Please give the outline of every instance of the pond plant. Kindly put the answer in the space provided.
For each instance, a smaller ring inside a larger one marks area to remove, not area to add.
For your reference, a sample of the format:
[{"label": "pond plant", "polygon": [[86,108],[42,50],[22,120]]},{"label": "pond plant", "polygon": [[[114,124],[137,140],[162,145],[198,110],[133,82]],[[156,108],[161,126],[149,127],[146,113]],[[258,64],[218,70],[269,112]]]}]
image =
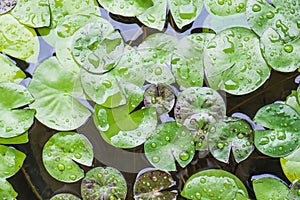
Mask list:
[{"label": "pond plant", "polygon": [[43,199],[60,200],[129,199],[144,200],[149,199],[235,200],[257,199],[292,200],[300,199],[300,75],[300,2],[296,0],[88,0],[2,0],[0,7],[0,199]]}]

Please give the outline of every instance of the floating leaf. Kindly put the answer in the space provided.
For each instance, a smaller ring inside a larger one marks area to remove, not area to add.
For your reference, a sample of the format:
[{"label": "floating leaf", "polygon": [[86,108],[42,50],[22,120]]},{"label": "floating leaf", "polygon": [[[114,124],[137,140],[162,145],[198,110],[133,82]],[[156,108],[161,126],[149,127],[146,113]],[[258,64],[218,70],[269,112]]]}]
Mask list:
[{"label": "floating leaf", "polygon": [[162,84],[158,84],[157,86],[153,84],[146,89],[144,96],[144,103],[146,107],[152,107],[156,108],[158,115],[160,115],[164,113],[167,113],[171,111],[175,103],[175,95],[173,91],[168,85]]},{"label": "floating leaf", "polygon": [[24,72],[20,69],[10,60],[5,56],[2,54],[0,54],[0,72],[1,70],[0,77],[0,82],[13,82],[19,84],[26,76]]},{"label": "floating leaf", "polygon": [[28,142],[29,141],[28,136],[28,132],[26,132],[18,136],[10,138],[1,138],[0,136],[0,144],[24,144]]},{"label": "floating leaf", "polygon": [[60,132],[53,135],[47,142],[44,146],[42,154],[43,163],[48,173],[54,178],[60,181],[68,183],[75,182],[79,180],[84,177],[84,171],[74,162],[87,166],[91,166],[93,159],[93,147],[89,141],[84,135],[73,132]]},{"label": "floating leaf", "polygon": [[23,153],[13,148],[2,145],[0,145],[0,161],[1,165],[0,170],[0,179],[6,179],[16,174],[20,169],[21,168],[26,157],[27,156]]},{"label": "floating leaf", "polygon": [[20,135],[26,132],[30,128],[33,123],[35,111],[27,109],[16,109],[23,106],[24,106],[33,102],[33,98],[25,87],[14,83],[0,83],[0,138],[12,138]]},{"label": "floating leaf", "polygon": [[34,29],[25,26],[19,23],[13,16],[9,14],[0,15],[0,25],[1,29],[0,42],[0,52],[2,52],[9,55],[22,60],[35,63],[37,60],[39,52],[39,43],[38,38]]},{"label": "floating leaf", "polygon": [[294,182],[293,181],[292,187],[291,185],[290,191],[288,195],[288,198],[291,199],[296,200],[300,198],[300,181],[298,180]]},{"label": "floating leaf", "polygon": [[204,47],[214,35],[209,33],[195,33],[197,34],[192,34],[188,36],[181,39],[175,48],[176,48],[172,57],[172,62],[171,60],[172,67],[172,71],[176,79],[176,82],[182,87],[186,88],[196,86],[202,86],[204,77],[203,64],[203,55]]},{"label": "floating leaf", "polygon": [[15,191],[10,183],[4,179],[1,179],[0,177],[0,199],[16,199],[16,198],[18,195],[19,194]]},{"label": "floating leaf", "polygon": [[222,16],[233,15],[245,12],[246,10],[246,4],[247,0],[217,0],[219,1],[213,0],[207,0],[209,1],[204,1],[206,7],[211,14]]},{"label": "floating leaf", "polygon": [[281,166],[284,173],[290,182],[294,182],[296,180],[300,180],[300,149],[299,147],[289,155],[280,159]]},{"label": "floating leaf", "polygon": [[193,0],[189,1],[175,0],[168,0],[169,5],[172,16],[176,24],[180,29],[194,21],[198,16],[200,13],[202,9],[203,4],[203,0]]},{"label": "floating leaf", "polygon": [[12,14],[15,18],[23,24],[35,28],[49,26],[50,24],[50,13],[49,2],[46,0],[18,0],[18,2],[14,9],[13,8]]},{"label": "floating leaf", "polygon": [[299,37],[294,40],[290,42],[284,42],[276,31],[272,29],[267,29],[262,35],[260,40],[262,45],[262,51],[265,58],[269,65],[274,69],[281,72],[290,72],[294,71],[299,68],[300,64],[300,39]]},{"label": "floating leaf", "polygon": [[218,34],[207,44],[204,56],[205,73],[210,87],[214,89],[221,89],[231,94],[238,95],[243,95],[252,92],[261,86],[270,76],[270,69],[261,54],[258,37],[250,30],[246,28],[237,27],[235,28],[230,28],[223,31]]},{"label": "floating leaf", "polygon": [[300,16],[299,13],[300,6],[299,1],[289,0],[272,0],[272,4],[266,0],[247,0],[247,13],[248,21],[253,30],[260,36],[269,28],[273,28],[281,37],[285,41],[289,41],[296,38],[300,34],[299,23]]},{"label": "floating leaf", "polygon": [[71,51],[73,56],[78,63],[84,68],[90,72],[95,73],[103,73],[108,71],[115,67],[119,61],[123,53],[124,49],[123,39],[118,31],[113,31],[112,26],[108,22],[101,24],[96,22],[92,23],[89,23],[81,28],[74,34],[73,38],[73,42]]},{"label": "floating leaf", "polygon": [[177,191],[165,191],[167,190],[176,184],[171,175],[169,172],[149,168],[143,170],[139,172],[136,178],[134,185],[134,199],[139,200],[149,200],[147,199],[157,200],[161,199],[168,200],[175,200],[177,196]]},{"label": "floating leaf", "polygon": [[208,169],[210,170],[205,170],[197,173],[193,175],[187,180],[181,193],[181,197],[182,196],[188,199],[229,199],[248,199],[248,194],[246,189],[242,182],[234,175],[228,172],[222,170],[214,169]]},{"label": "floating leaf", "polygon": [[127,192],[127,188],[126,181],[123,176],[117,169],[110,167],[102,168],[104,167],[97,167],[87,172],[86,177],[82,180],[81,187],[81,192],[83,200],[98,199],[116,199],[125,200]]},{"label": "floating leaf", "polygon": [[3,0],[1,1],[0,2],[0,14],[3,14],[8,12],[13,9],[16,5],[17,4],[17,0]]},{"label": "floating leaf", "polygon": [[79,69],[72,66],[61,66],[55,57],[50,57],[38,66],[29,85],[28,89],[34,97],[36,101],[29,107],[37,110],[36,118],[45,125],[56,130],[73,130],[85,123],[90,115],[90,111],[72,96],[82,90],[80,84]]},{"label": "floating leaf", "polygon": [[167,122],[157,126],[156,133],[153,133],[147,140],[144,145],[145,154],[150,163],[157,168],[163,170],[174,171],[176,170],[175,159],[181,167],[184,167],[190,163],[194,156],[194,148],[193,135],[185,126],[179,125],[175,122]]},{"label": "floating leaf", "polygon": [[50,200],[79,200],[81,199],[76,196],[72,194],[66,193],[60,193],[62,194],[58,194],[50,198]]},{"label": "floating leaf", "polygon": [[254,149],[253,140],[252,130],[249,124],[244,120],[236,118],[227,118],[221,123],[217,124],[215,133],[211,131],[208,135],[208,139],[209,149],[212,155],[218,160],[227,163],[229,162],[230,152],[232,151],[234,157],[237,163],[241,162],[251,155]]},{"label": "floating leaf", "polygon": [[300,115],[293,109],[287,105],[283,104],[271,104],[263,107],[259,109],[254,118],[255,122],[269,129],[267,130],[255,130],[254,135],[254,139],[255,145],[259,151],[263,153],[272,157],[281,157],[286,156],[296,149],[299,144],[300,134],[299,136],[300,124]]},{"label": "floating leaf", "polygon": [[294,109],[298,112],[299,115],[300,113],[300,87],[298,87],[297,91],[292,91],[290,95],[288,96],[286,100],[286,104],[293,108]]}]

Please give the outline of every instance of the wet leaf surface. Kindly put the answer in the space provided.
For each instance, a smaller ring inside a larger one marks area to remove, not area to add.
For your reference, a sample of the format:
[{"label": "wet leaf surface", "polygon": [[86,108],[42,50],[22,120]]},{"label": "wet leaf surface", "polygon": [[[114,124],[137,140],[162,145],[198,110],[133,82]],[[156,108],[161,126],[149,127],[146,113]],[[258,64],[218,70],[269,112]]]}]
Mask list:
[{"label": "wet leaf surface", "polygon": [[0,54],[0,72],[1,70],[0,77],[0,82],[9,82],[20,83],[26,76],[23,71],[19,68],[10,60],[5,56],[2,54]]},{"label": "wet leaf surface", "polygon": [[82,180],[81,187],[81,192],[83,200],[104,199],[116,199],[125,200],[127,192],[127,187],[126,182],[122,174],[117,169],[110,167],[97,167],[87,172],[86,177]]},{"label": "wet leaf surface", "polygon": [[28,132],[26,132],[18,136],[10,138],[1,138],[0,136],[0,144],[24,144],[28,142],[29,140],[28,136]]},{"label": "wet leaf surface", "polygon": [[297,149],[287,156],[285,157],[280,158],[280,161],[282,169],[285,175],[289,180],[290,182],[294,182],[296,180],[300,180],[300,148],[298,147]]},{"label": "wet leaf surface", "polygon": [[94,154],[93,153],[93,147],[89,141],[84,135],[73,132],[58,132],[49,139],[44,146],[42,154],[43,163],[48,173],[54,178],[58,180],[66,183],[70,183],[75,182],[79,180],[84,177],[84,173],[82,169],[77,165],[79,164],[87,166],[91,166],[92,164]]},{"label": "wet leaf surface", "polygon": [[7,180],[3,179],[0,178],[0,199],[15,199],[18,195],[18,193],[14,190],[12,186]]},{"label": "wet leaf surface", "polygon": [[296,92],[296,90],[292,90],[291,94],[287,97],[286,102],[286,104],[293,108],[294,109],[298,112],[299,115],[300,113],[300,88],[299,86]]},{"label": "wet leaf surface", "polygon": [[58,194],[50,198],[50,200],[79,200],[81,199],[76,196],[72,194],[64,193],[60,193],[62,194]]},{"label": "wet leaf surface", "polygon": [[246,0],[217,0],[219,1],[212,0],[203,1],[205,2],[205,5],[209,12],[215,15],[222,16],[234,15],[237,14],[242,13],[246,11]]}]

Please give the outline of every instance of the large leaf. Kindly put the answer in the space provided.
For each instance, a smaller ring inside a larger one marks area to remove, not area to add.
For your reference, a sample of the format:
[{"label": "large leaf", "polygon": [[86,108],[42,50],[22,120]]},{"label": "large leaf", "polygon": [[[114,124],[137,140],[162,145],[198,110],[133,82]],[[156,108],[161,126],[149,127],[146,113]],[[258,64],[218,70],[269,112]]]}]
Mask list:
[{"label": "large leaf", "polygon": [[147,199],[156,200],[162,199],[167,200],[175,200],[177,196],[177,191],[171,190],[173,191],[166,191],[170,188],[176,184],[176,183],[173,179],[170,173],[166,171],[163,171],[150,168],[148,168],[139,172],[136,178],[133,191],[134,191],[134,199],[139,200],[149,200]]},{"label": "large leaf", "polygon": [[75,68],[74,66],[61,66],[55,57],[50,57],[39,65],[34,74],[28,88],[35,99],[35,102],[29,106],[37,110],[36,118],[48,127],[58,130],[72,130],[77,128],[84,124],[90,115],[90,111],[72,96],[82,90],[80,83],[79,68]]},{"label": "large leaf", "polygon": [[50,198],[50,200],[79,200],[81,199],[76,196],[72,194],[66,193],[60,193],[62,194],[58,194]]},{"label": "large leaf", "polygon": [[215,133],[211,131],[208,135],[208,141],[209,149],[212,155],[218,160],[227,163],[229,162],[230,152],[232,151],[235,160],[238,163],[246,159],[252,153],[254,149],[253,138],[252,130],[249,124],[244,120],[236,118],[226,118],[223,122],[217,124]]},{"label": "large leaf", "polygon": [[166,123],[158,125],[156,133],[153,133],[147,140],[144,145],[145,154],[151,164],[157,168],[162,170],[175,171],[176,169],[175,161],[177,161],[181,167],[185,167],[190,163],[194,156],[194,149],[193,136],[191,132],[184,126],[180,125],[175,122],[166,122]]},{"label": "large leaf", "polygon": [[0,83],[0,138],[12,138],[20,135],[26,132],[30,128],[33,123],[35,111],[27,109],[16,109],[23,106],[24,106],[33,102],[33,98],[25,87],[14,83]]},{"label": "large leaf", "polygon": [[15,18],[23,24],[32,27],[36,28],[40,27],[49,26],[50,24],[50,13],[49,2],[46,0],[18,0],[18,2],[14,9],[13,8],[12,14]]},{"label": "large leaf", "polygon": [[247,199],[248,195],[247,191],[245,187],[241,181],[234,175],[228,172],[222,170],[214,169],[206,170],[197,173],[193,175],[187,180],[181,193],[181,197],[182,196],[188,199],[225,199]]},{"label": "large leaf", "polygon": [[280,161],[283,172],[290,182],[294,182],[296,180],[300,180],[300,149],[299,147],[289,155],[285,157],[280,158]]},{"label": "large leaf", "polygon": [[259,109],[254,118],[255,122],[269,129],[267,130],[255,130],[254,135],[255,140],[254,141],[256,146],[258,150],[267,155],[274,157],[281,157],[286,156],[296,149],[298,147],[300,138],[299,129],[300,131],[300,115],[293,109],[289,106],[284,104],[271,104],[263,107]]},{"label": "large leaf", "polygon": [[25,26],[19,23],[13,16],[9,14],[0,15],[0,25],[1,29],[0,42],[0,52],[2,52],[9,55],[22,60],[35,63],[37,60],[39,53],[39,43],[38,38],[34,29]]},{"label": "large leaf", "polygon": [[84,135],[73,132],[60,132],[53,135],[47,142],[44,146],[42,154],[43,163],[48,173],[54,178],[60,181],[68,183],[75,182],[79,180],[84,177],[84,173],[82,169],[75,163],[78,163],[87,166],[91,166],[93,159],[93,147],[89,141]]},{"label": "large leaf", "polygon": [[209,33],[195,33],[197,34],[192,34],[181,39],[175,47],[176,48],[172,57],[171,66],[172,64],[172,71],[175,77],[176,81],[181,87],[186,88],[196,86],[202,87],[204,78],[203,61],[203,55],[204,47],[214,35]]},{"label": "large leaf", "polygon": [[16,174],[20,169],[21,168],[26,157],[27,156],[23,153],[13,148],[2,145],[0,145],[0,164],[1,162],[0,169],[0,179],[6,179]]},{"label": "large leaf", "polygon": [[10,183],[4,179],[1,179],[0,177],[0,199],[16,199],[16,198],[18,195],[19,194],[15,191]]},{"label": "large leaf", "polygon": [[121,173],[117,169],[110,167],[96,167],[87,172],[86,177],[82,180],[81,187],[81,192],[83,200],[100,199],[116,199],[125,200],[127,192],[127,188],[126,181]]},{"label": "large leaf", "polygon": [[0,2],[0,14],[3,14],[8,12],[14,8],[16,6],[17,2],[16,0],[3,0],[1,1]]},{"label": "large leaf", "polygon": [[289,0],[272,0],[272,3],[266,0],[247,0],[247,11],[248,21],[253,30],[260,36],[270,27],[277,31],[284,41],[288,41],[298,37],[300,32],[299,25],[300,14],[299,13],[300,6],[299,1]]},{"label": "large leaf", "polygon": [[2,54],[0,54],[0,72],[1,70],[0,77],[0,82],[11,82],[20,83],[26,76],[24,72],[20,69],[10,60]]},{"label": "large leaf", "polygon": [[222,16],[232,15],[242,13],[246,11],[246,4],[247,0],[207,0],[208,1],[204,1],[206,7],[212,14]]},{"label": "large leaf", "polygon": [[204,54],[204,59],[205,73],[210,87],[214,89],[221,89],[231,94],[237,95],[241,95],[249,93],[260,87],[270,76],[270,69],[261,54],[258,37],[250,30],[245,28],[238,27],[236,28],[230,28],[223,31],[216,35],[208,44]]}]

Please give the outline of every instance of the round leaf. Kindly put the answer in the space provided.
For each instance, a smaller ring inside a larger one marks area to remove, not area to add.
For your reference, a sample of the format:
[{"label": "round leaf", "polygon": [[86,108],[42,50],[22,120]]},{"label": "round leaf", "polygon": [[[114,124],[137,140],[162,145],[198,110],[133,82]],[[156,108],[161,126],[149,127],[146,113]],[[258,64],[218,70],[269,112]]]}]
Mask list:
[{"label": "round leaf", "polygon": [[216,35],[208,44],[204,53],[204,59],[205,73],[210,87],[214,89],[221,89],[231,94],[238,95],[243,95],[252,92],[261,86],[270,76],[270,69],[261,54],[258,37],[250,30],[245,28],[238,27],[236,28],[230,28],[223,31]]},{"label": "round leaf", "polygon": [[17,0],[2,0],[0,3],[0,14],[3,14],[8,12],[13,9],[16,5],[17,4]]},{"label": "round leaf", "polygon": [[20,69],[10,60],[2,54],[0,54],[0,72],[1,70],[0,77],[0,82],[9,82],[20,83],[26,76],[24,72]]},{"label": "round leaf", "polygon": [[84,26],[77,31],[76,32],[73,37],[72,54],[76,61],[84,68],[89,71],[93,73],[103,73],[108,71],[115,67],[119,61],[123,53],[124,48],[123,39],[118,31],[113,31],[111,26],[108,22],[101,24],[95,22],[93,23],[89,23]]},{"label": "round leaf", "polygon": [[287,105],[281,104],[271,104],[261,108],[256,114],[254,118],[255,122],[269,129],[267,130],[256,130],[254,133],[254,138],[255,146],[263,153],[272,157],[281,157],[286,156],[296,149],[299,144],[300,134],[299,136],[300,124],[300,115],[293,109]]},{"label": "round leaf", "polygon": [[300,6],[299,1],[289,0],[272,0],[272,4],[266,0],[247,0],[247,13],[248,21],[253,30],[260,36],[264,33],[267,28],[273,28],[281,36],[283,40],[288,41],[293,39],[299,36],[300,31],[299,26],[299,21],[300,17],[299,12]]},{"label": "round leaf", "polygon": [[37,60],[39,52],[39,41],[35,31],[34,30],[19,23],[13,16],[9,14],[0,15],[0,25],[2,34],[0,36],[0,52],[2,52],[9,55],[22,60],[35,63]]},{"label": "round leaf", "polygon": [[281,166],[284,173],[290,182],[294,182],[296,180],[300,180],[300,149],[299,147],[289,155],[280,159]]},{"label": "round leaf", "polygon": [[20,169],[21,168],[26,157],[27,156],[23,153],[13,148],[2,145],[0,145],[0,164],[1,162],[0,171],[0,179],[6,179],[16,174]]},{"label": "round leaf", "polygon": [[168,85],[162,84],[158,84],[157,86],[153,84],[146,89],[144,96],[144,103],[146,107],[152,107],[156,108],[158,115],[160,115],[164,113],[167,113],[171,111],[175,103],[175,95],[173,91]]},{"label": "round leaf", "polygon": [[80,134],[73,132],[59,132],[52,136],[47,142],[44,146],[42,154],[43,163],[48,173],[54,178],[60,181],[68,183],[75,182],[79,180],[84,177],[84,171],[74,162],[87,166],[91,166],[93,159],[93,148],[91,144],[86,137]]},{"label": "round leaf", "polygon": [[230,15],[234,15],[240,13],[242,13],[246,11],[246,0],[207,0],[209,1],[204,1],[205,3],[205,5],[209,12],[215,15],[224,16]]},{"label": "round leaf", "polygon": [[26,132],[18,136],[10,138],[1,138],[0,136],[0,144],[24,144],[28,142],[29,140],[28,136],[28,132]]},{"label": "round leaf", "polygon": [[[187,180],[181,193],[181,197],[182,196],[188,199],[239,199],[235,197],[241,196],[249,197],[246,189],[242,182],[234,175],[228,172],[222,170],[214,169],[209,170],[205,170],[197,173],[193,175]],[[243,198],[238,198],[241,199]]]},{"label": "round leaf", "polygon": [[218,124],[215,132],[210,131],[208,135],[208,139],[209,149],[212,155],[218,160],[227,163],[229,162],[230,152],[232,151],[235,159],[237,163],[238,163],[248,158],[254,149],[253,140],[252,130],[249,124],[245,121],[241,119],[235,118],[228,118],[224,120],[224,124],[223,122]]},{"label": "round leaf", "polygon": [[182,87],[186,88],[196,86],[202,86],[204,77],[203,64],[203,55],[204,47],[214,35],[209,33],[195,33],[197,34],[192,34],[188,36],[181,39],[175,48],[176,48],[172,57],[172,62],[171,60],[172,67],[172,71],[175,77],[177,83]]},{"label": "round leaf", "polygon": [[0,177],[0,199],[16,199],[16,198],[18,195],[17,191],[16,193],[15,191],[10,183],[4,179],[1,179]]},{"label": "round leaf", "polygon": [[79,69],[72,66],[61,66],[55,57],[50,57],[38,66],[29,85],[28,89],[35,98],[35,102],[29,106],[37,111],[36,116],[37,119],[44,124],[49,127],[56,130],[72,130],[77,128],[84,124],[90,115],[90,111],[73,97],[77,92],[82,90],[80,83]]},{"label": "round leaf", "polygon": [[14,83],[0,83],[0,137],[5,138],[10,138],[18,136],[26,132],[30,128],[33,123],[35,111],[27,109],[16,109],[29,104],[33,101],[33,98],[25,87]]},{"label": "round leaf", "polygon": [[100,167],[96,167],[98,168],[94,168],[88,172],[87,171],[86,177],[82,180],[81,187],[81,192],[83,200],[98,199],[116,199],[125,200],[127,192],[127,188],[126,181],[123,176],[118,170],[111,167],[105,167],[107,168]]},{"label": "round leaf", "polygon": [[147,140],[144,145],[145,154],[150,163],[157,168],[163,170],[174,171],[176,170],[175,159],[179,163],[181,167],[185,167],[190,163],[193,158],[194,154],[194,147],[193,136],[191,132],[184,126],[180,125],[175,122],[166,122],[166,123],[158,125],[156,133],[153,133]]},{"label": "round leaf", "polygon": [[300,182],[298,179],[297,181],[293,182],[292,187],[291,185],[290,191],[288,195],[289,199],[291,199],[296,200],[300,198]]},{"label": "round leaf", "polygon": [[58,194],[50,198],[52,199],[49,200],[79,200],[81,199],[76,196],[68,193],[60,193],[62,194]]},{"label": "round leaf", "polygon": [[157,200],[161,199],[168,200],[175,200],[177,196],[177,191],[165,191],[167,190],[171,187],[175,185],[176,183],[169,172],[153,169],[145,169],[141,171],[140,171],[135,181],[133,190],[134,192],[134,199],[139,200],[149,200],[147,199]]},{"label": "round leaf", "polygon": [[296,70],[300,65],[300,39],[299,37],[294,40],[290,42],[284,42],[276,31],[272,29],[267,29],[263,34],[261,37],[262,51],[265,58],[269,65],[274,69],[281,72],[291,72]]}]

